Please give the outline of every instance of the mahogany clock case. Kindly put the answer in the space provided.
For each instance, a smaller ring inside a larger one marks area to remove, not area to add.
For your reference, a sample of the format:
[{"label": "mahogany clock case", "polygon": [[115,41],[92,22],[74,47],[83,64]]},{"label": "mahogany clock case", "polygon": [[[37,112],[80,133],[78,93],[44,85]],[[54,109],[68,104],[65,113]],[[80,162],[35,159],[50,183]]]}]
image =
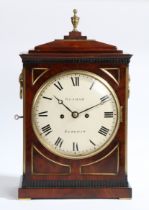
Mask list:
[{"label": "mahogany clock case", "polygon": [[[114,46],[92,40],[89,40],[79,32],[70,32],[69,36],[65,36],[63,40],[56,40],[36,47],[27,54],[22,54],[21,56],[23,63],[23,103],[24,117],[23,121],[24,131],[24,168],[21,188],[19,188],[19,198],[105,198],[131,198],[131,189],[129,186],[127,179],[127,113],[128,91],[128,67],[131,55],[125,54]],[[117,134],[111,143],[103,150],[94,156],[77,160],[60,157],[47,150],[39,141],[33,130],[31,116],[32,107],[34,96],[42,85],[50,78],[62,72],[66,72],[71,70],[79,70],[88,71],[97,74],[109,83],[117,95],[121,108],[120,125]]]}]

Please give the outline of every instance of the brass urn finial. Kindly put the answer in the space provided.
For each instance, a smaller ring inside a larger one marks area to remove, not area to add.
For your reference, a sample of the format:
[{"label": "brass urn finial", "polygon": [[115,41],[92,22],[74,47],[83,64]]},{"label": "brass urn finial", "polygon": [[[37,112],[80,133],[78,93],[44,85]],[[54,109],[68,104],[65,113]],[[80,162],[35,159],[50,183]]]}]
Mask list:
[{"label": "brass urn finial", "polygon": [[73,9],[74,16],[72,18],[71,16],[71,21],[73,25],[73,31],[78,31],[77,28],[79,21],[80,18],[75,14],[77,14],[77,10],[75,9]]}]

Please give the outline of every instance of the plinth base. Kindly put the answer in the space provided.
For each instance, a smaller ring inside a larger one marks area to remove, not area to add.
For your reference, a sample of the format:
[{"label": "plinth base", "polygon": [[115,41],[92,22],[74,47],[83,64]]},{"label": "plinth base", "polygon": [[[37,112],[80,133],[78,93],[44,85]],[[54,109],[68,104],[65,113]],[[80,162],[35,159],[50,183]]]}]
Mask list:
[{"label": "plinth base", "polygon": [[117,187],[109,188],[105,187],[107,188],[79,188],[75,189],[69,188],[19,188],[18,195],[19,199],[92,199],[96,198],[107,199],[127,199],[132,197],[132,189],[128,187]]}]

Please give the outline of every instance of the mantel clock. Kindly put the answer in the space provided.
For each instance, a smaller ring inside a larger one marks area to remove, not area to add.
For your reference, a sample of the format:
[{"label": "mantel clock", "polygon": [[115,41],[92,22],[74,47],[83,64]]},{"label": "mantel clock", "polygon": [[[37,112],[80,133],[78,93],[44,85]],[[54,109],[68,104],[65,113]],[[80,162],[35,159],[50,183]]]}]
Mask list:
[{"label": "mantel clock", "polygon": [[92,40],[88,40],[86,36],[82,36],[77,29],[79,18],[74,9],[74,15],[71,19],[73,26],[73,30],[61,40],[57,40],[41,45],[37,46],[26,54],[21,54],[23,65],[23,69],[20,78],[20,95],[23,99],[23,128],[24,133],[23,156],[24,157],[22,183],[18,193],[19,198],[43,199],[51,198],[131,198],[131,191],[127,179],[127,120],[128,84],[128,67],[131,56],[130,54],[125,54],[115,46]]}]

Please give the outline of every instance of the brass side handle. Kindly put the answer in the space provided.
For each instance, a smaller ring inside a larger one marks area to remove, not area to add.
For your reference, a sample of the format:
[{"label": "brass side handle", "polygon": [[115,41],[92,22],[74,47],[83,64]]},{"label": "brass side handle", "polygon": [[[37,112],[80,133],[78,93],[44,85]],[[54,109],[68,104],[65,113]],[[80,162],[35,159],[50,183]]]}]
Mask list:
[{"label": "brass side handle", "polygon": [[20,99],[24,98],[23,97],[23,80],[24,82],[23,75],[23,69],[19,76],[20,90]]},{"label": "brass side handle", "polygon": [[130,78],[130,74],[128,74],[128,99],[130,96],[130,83],[131,79]]}]

